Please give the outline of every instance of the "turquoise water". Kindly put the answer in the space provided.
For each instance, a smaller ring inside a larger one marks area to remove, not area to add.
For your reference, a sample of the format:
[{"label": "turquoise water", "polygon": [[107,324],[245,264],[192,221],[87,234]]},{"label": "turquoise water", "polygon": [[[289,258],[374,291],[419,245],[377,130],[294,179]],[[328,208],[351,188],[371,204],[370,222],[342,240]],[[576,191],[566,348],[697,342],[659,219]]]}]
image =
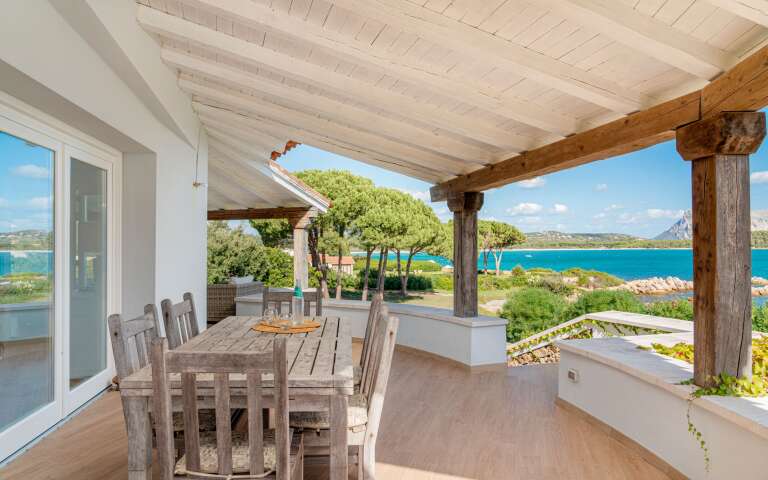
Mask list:
[{"label": "turquoise water", "polygon": [[[692,253],[691,249],[674,250],[631,249],[613,249],[609,250],[517,250],[504,252],[501,268],[508,271],[518,264],[527,269],[535,267],[548,268],[559,271],[574,267],[578,267],[606,272],[626,280],[630,280],[658,276],[673,276],[692,281]],[[752,275],[768,278],[768,250],[752,250]],[[443,265],[451,264],[448,259],[418,253],[414,259],[423,260],[433,260]],[[494,269],[493,256],[489,260],[489,269]],[[477,265],[482,268],[481,258]],[[391,254],[390,259],[395,257]]]}]

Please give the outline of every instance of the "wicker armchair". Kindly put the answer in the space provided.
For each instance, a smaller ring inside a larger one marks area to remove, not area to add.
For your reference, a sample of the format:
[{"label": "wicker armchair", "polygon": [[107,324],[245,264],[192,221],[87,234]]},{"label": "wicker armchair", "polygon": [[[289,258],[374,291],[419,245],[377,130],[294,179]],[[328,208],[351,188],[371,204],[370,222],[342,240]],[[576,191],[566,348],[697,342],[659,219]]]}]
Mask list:
[{"label": "wicker armchair", "polygon": [[207,289],[208,309],[207,324],[214,324],[228,317],[236,314],[236,309],[235,298],[250,295],[261,293],[263,290],[263,282],[249,282],[240,284],[220,284],[208,285]]}]

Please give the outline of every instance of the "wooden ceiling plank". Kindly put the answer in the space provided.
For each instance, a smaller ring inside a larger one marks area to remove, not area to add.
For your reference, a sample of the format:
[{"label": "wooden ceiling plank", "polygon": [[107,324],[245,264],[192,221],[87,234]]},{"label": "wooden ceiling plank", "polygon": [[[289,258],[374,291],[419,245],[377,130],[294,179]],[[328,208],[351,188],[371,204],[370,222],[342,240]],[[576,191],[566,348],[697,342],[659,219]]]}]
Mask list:
[{"label": "wooden ceiling plank", "polygon": [[404,0],[333,0],[336,5],[417,34],[426,40],[451,49],[467,57],[482,60],[584,100],[617,112],[632,113],[656,102],[653,98],[626,88],[586,71],[521,46],[497,36]]},{"label": "wooden ceiling plank", "polygon": [[281,14],[269,6],[255,3],[250,0],[185,0],[185,2],[230,18],[238,22],[290,36],[324,49],[333,55],[343,55],[359,64],[428,88],[434,92],[452,99],[478,107],[527,125],[562,136],[575,132],[579,125],[578,120],[561,114],[546,111],[528,102],[496,97],[472,85],[446,77],[438,68],[423,62],[416,62],[393,51],[373,48],[341,33],[312,24],[295,17]]},{"label": "wooden ceiling plank", "polygon": [[389,137],[401,140],[473,163],[491,163],[497,155],[491,151],[406,123],[379,115],[367,109],[343,103],[321,95],[314,94],[300,88],[281,83],[218,63],[192,56],[178,51],[163,49],[162,58],[168,64],[182,71],[214,80],[233,88],[239,88],[265,94],[301,104],[309,108],[319,111],[325,117],[362,128],[368,127]]},{"label": "wooden ceiling plank", "polygon": [[539,0],[537,3],[548,8],[554,13],[561,15],[593,31],[598,32],[628,47],[701,78],[710,80],[739,62],[736,56],[699,40],[650,16],[641,13],[623,2],[612,0]]},{"label": "wooden ceiling plank", "polygon": [[406,112],[418,121],[494,146],[505,149],[515,149],[514,145],[509,144],[514,134],[490,124],[450,112],[441,110],[436,106],[419,102],[410,97],[379,88],[373,85],[330,70],[309,62],[288,56],[238,38],[224,34],[171,15],[146,7],[138,6],[138,19],[145,30],[168,38],[182,40],[203,48],[250,64],[265,65],[290,77],[296,76],[311,84],[317,84],[347,98],[395,113]]}]

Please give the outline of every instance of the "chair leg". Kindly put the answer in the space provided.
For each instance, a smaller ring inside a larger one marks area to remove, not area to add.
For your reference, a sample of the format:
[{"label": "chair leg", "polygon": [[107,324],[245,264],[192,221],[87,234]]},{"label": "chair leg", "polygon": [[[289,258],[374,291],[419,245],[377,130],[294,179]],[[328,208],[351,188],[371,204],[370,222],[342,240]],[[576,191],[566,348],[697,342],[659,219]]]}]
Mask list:
[{"label": "chair leg", "polygon": [[363,456],[364,452],[364,448],[361,444],[357,449],[357,480],[364,480],[364,471],[363,464],[364,466]]}]

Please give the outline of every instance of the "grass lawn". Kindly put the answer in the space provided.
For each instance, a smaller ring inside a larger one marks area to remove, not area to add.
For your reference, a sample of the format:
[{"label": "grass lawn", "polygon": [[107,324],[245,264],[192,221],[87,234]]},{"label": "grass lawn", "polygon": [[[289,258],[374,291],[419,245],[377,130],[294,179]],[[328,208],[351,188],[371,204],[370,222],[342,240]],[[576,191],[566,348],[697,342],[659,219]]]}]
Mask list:
[{"label": "grass lawn", "polygon": [[[399,303],[421,305],[442,308],[450,310],[453,308],[453,294],[449,291],[417,292],[409,292],[408,296],[403,298],[399,292],[391,291],[386,291],[384,297],[386,302],[393,303]],[[495,290],[493,291],[480,291],[478,295],[480,304],[479,313],[482,315],[493,316],[497,316],[497,314],[482,307],[483,304],[493,300],[504,300],[510,292],[510,290]],[[341,292],[344,299],[350,299],[359,300],[361,297],[361,291],[346,291]]]}]

